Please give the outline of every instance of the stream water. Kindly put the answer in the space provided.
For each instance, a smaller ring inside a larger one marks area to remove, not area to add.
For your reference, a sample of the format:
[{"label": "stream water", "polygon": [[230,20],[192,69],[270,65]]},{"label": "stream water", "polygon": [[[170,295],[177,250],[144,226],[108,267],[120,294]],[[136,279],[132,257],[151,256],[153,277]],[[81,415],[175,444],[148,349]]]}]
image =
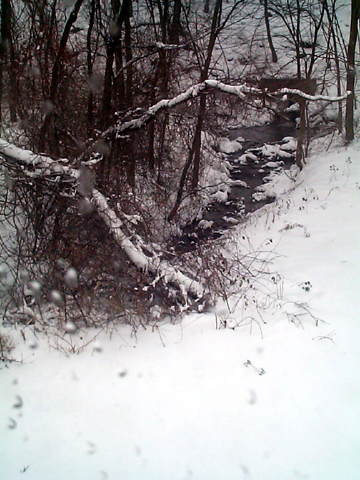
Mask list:
[{"label": "stream water", "polygon": [[[174,239],[171,244],[172,249],[179,252],[191,251],[195,249],[198,243],[204,240],[220,237],[226,231],[242,220],[247,213],[254,211],[275,200],[269,197],[257,201],[253,196],[257,187],[264,184],[269,173],[277,169],[288,169],[294,162],[294,151],[290,158],[270,158],[263,154],[262,148],[265,144],[272,145],[281,143],[282,139],[286,137],[297,137],[297,131],[294,123],[272,123],[256,127],[237,128],[231,130],[228,137],[231,142],[241,137],[246,141],[241,141],[242,149],[227,156],[231,167],[231,175],[232,185],[226,202],[216,202],[209,204],[204,212],[201,220],[195,220],[190,224],[182,228],[183,235]],[[245,162],[239,160],[245,153],[249,154]],[[281,166],[275,166],[273,162],[282,162]]]}]

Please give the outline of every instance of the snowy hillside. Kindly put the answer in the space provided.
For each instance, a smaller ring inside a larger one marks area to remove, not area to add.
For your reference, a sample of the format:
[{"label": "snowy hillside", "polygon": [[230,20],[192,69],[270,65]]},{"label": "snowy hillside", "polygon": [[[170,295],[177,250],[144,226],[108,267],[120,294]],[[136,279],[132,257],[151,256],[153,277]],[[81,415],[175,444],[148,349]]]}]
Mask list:
[{"label": "snowy hillside", "polygon": [[[258,262],[260,271],[245,295],[241,289],[212,312],[190,315],[176,325],[165,322],[135,332],[126,326],[118,326],[110,332],[87,331],[61,338],[33,334],[31,326],[10,328],[16,344],[11,356],[18,361],[1,364],[1,427],[0,474],[2,479],[54,480],[75,479],[97,480],[242,479],[271,480],[305,479],[322,480],[357,480],[360,476],[360,249],[360,143],[334,150],[310,157],[305,169],[292,180],[290,173],[277,175],[268,187],[277,193],[277,202],[253,214],[245,225],[237,227],[229,236],[228,243],[235,252],[246,253],[252,264]],[[89,343],[78,355],[70,352]]]}]

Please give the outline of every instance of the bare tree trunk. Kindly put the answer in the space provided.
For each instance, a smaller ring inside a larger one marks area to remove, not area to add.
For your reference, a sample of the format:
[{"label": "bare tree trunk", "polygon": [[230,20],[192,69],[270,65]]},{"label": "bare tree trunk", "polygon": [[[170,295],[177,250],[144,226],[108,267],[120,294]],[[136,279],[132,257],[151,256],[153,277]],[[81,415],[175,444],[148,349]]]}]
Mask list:
[{"label": "bare tree trunk", "polygon": [[[63,65],[63,58],[72,26],[76,22],[78,14],[84,0],[77,0],[71,13],[67,21],[61,38],[58,52],[54,63],[51,80],[49,100],[55,104],[57,95],[58,88],[61,77]],[[39,146],[40,150],[44,150],[48,133],[53,115],[51,114],[47,114],[43,125],[40,131],[40,135]]]},{"label": "bare tree trunk", "polygon": [[[328,44],[329,46],[331,41],[334,55],[334,60],[336,72],[337,94],[339,97],[341,94],[341,73],[340,66],[339,53],[338,49],[339,47],[341,52],[341,47],[342,46],[338,47],[338,40],[336,36],[334,25],[336,19],[335,2],[336,0],[332,3],[332,11],[330,12],[329,6],[326,0],[324,4],[330,28]],[[343,121],[342,102],[338,102],[338,117],[337,121],[338,125],[338,132],[341,133],[343,126]],[[330,45],[329,47],[330,51]]]},{"label": "bare tree trunk", "polygon": [[108,127],[111,122],[112,104],[112,88],[113,66],[115,50],[115,46],[113,43],[113,39],[111,39],[106,47],[106,57],[105,72],[103,92],[102,102],[101,117],[101,122],[104,128]]},{"label": "bare tree trunk", "polygon": [[[201,158],[201,134],[205,116],[206,108],[206,96],[204,93],[200,95],[200,103],[194,142],[194,163],[192,181],[191,186],[194,192],[197,188],[199,179],[199,175]],[[208,78],[213,51],[219,30],[222,8],[222,0],[216,0],[213,14],[212,23],[208,47],[206,60],[201,72],[200,81],[203,82]]]},{"label": "bare tree trunk", "polygon": [[4,85],[3,73],[4,69],[6,52],[6,40],[5,42],[6,37],[4,33],[5,26],[7,23],[6,17],[8,14],[6,7],[8,3],[9,6],[10,4],[7,0],[2,0],[1,5],[1,23],[0,54],[0,124],[2,121],[2,105]]},{"label": "bare tree trunk", "polygon": [[272,39],[269,17],[268,4],[268,0],[264,0],[264,13],[267,36],[268,41],[270,50],[272,55],[272,62],[276,64],[278,60],[275,48]]},{"label": "bare tree trunk", "polygon": [[45,2],[39,6],[40,10],[39,14],[41,19],[39,28],[40,32],[44,29],[47,29],[47,41],[44,50],[44,64],[42,77],[44,84],[43,89],[47,97],[49,95],[50,85],[50,70],[49,63],[51,55],[50,54],[52,50],[54,34],[56,22],[56,18],[57,0],[54,0],[51,9],[50,25],[46,25],[46,21],[44,13]]},{"label": "bare tree trunk", "polygon": [[178,190],[177,195],[174,206],[170,213],[168,217],[168,221],[171,222],[175,217],[180,206],[182,199],[185,187],[188,172],[192,163],[197,141],[201,134],[201,130],[199,136],[198,131],[198,125],[197,125],[195,134],[191,149],[186,163],[183,169]]},{"label": "bare tree trunk", "polygon": [[[174,218],[181,203],[185,187],[188,172],[192,163],[193,163],[193,172],[191,184],[192,191],[195,192],[198,186],[201,156],[201,136],[206,110],[206,95],[203,91],[200,95],[200,103],[192,146],[186,163],[183,170],[176,199],[175,204],[168,218],[169,222]],[[207,54],[204,65],[201,70],[200,81],[204,82],[208,77],[214,46],[218,35],[221,16],[222,4],[222,0],[216,0],[212,21],[210,36],[207,50]]]},{"label": "bare tree trunk", "polygon": [[198,187],[199,179],[200,168],[201,158],[201,136],[206,110],[206,94],[202,93],[200,96],[200,101],[198,117],[197,121],[197,125],[194,138],[194,162],[192,179],[191,188],[194,193]]},{"label": "bare tree trunk", "polygon": [[125,83],[125,76],[124,74],[125,70],[123,67],[123,58],[122,43],[121,38],[116,47],[115,52],[115,56],[116,74],[114,80],[114,100],[115,98],[114,104],[115,110],[123,110],[125,107],[126,94]]},{"label": "bare tree trunk", "polygon": [[174,0],[173,16],[172,21],[170,28],[169,37],[170,43],[173,44],[179,45],[180,41],[179,37],[180,33],[180,29],[181,9],[181,0]]},{"label": "bare tree trunk", "polygon": [[154,149],[155,133],[155,119],[152,119],[154,120],[150,122],[148,129],[148,147],[147,156],[149,169],[154,172],[155,166],[155,153]]},{"label": "bare tree trunk", "polygon": [[354,113],[355,93],[354,95],[355,87],[355,77],[356,73],[355,64],[355,60],[356,42],[358,34],[358,27],[360,8],[360,0],[352,0],[351,7],[351,16],[350,33],[347,56],[347,91],[352,93],[347,97],[346,104],[346,116],[345,120],[346,134],[346,141],[349,142],[354,139]]},{"label": "bare tree trunk", "polygon": [[125,59],[127,64],[126,73],[126,102],[128,107],[132,107],[133,103],[133,69],[131,61],[133,57],[132,54],[132,47],[130,17],[131,9],[129,9],[128,14],[124,21],[125,31],[125,35],[124,39],[125,43]]},{"label": "bare tree trunk", "polygon": [[306,116],[306,101],[303,97],[299,99],[300,113],[300,124],[299,133],[297,141],[296,158],[296,165],[301,169],[303,168],[304,164],[305,155],[304,150],[304,143],[306,131],[306,123],[307,125]]},{"label": "bare tree trunk", "polygon": [[302,76],[301,67],[301,11],[300,0],[296,0],[296,18],[295,39],[296,60],[297,62],[297,75],[300,80]]},{"label": "bare tree trunk", "polygon": [[87,59],[88,79],[89,83],[88,106],[87,118],[88,126],[88,132],[91,136],[93,125],[93,94],[95,86],[93,76],[93,62],[91,41],[92,33],[94,25],[95,17],[96,0],[91,0],[90,9],[90,15],[86,41],[87,51]]},{"label": "bare tree trunk", "polygon": [[[153,172],[157,165],[157,181],[161,183],[161,169],[163,158],[165,139],[169,116],[165,114],[160,130],[160,135],[158,141],[157,161],[155,163],[155,154],[156,126],[155,119],[149,126],[148,132],[149,134],[148,157],[149,167]],[[150,98],[152,102],[156,100],[156,88],[159,82],[160,94],[162,98],[167,98],[169,90],[169,73],[171,58],[171,53],[168,55],[166,48],[160,48],[158,52],[159,58],[152,83]],[[169,13],[169,0],[162,2],[158,0],[156,4],[159,12],[161,35],[161,42],[166,45],[168,41]],[[157,37],[154,12],[152,11],[152,17],[154,25],[155,37]],[[169,27],[169,35],[171,38],[173,24]],[[181,11],[181,0],[175,0],[180,6],[179,16]],[[177,7],[175,3],[174,9]]]},{"label": "bare tree trunk", "polygon": [[[106,127],[109,120],[109,116],[112,112],[113,84],[113,66],[114,60],[116,57],[118,63],[117,67],[121,67],[120,62],[122,63],[121,41],[122,33],[122,27],[125,21],[130,18],[132,10],[132,0],[124,0],[120,9],[120,2],[116,0],[112,0],[112,6],[113,10],[115,27],[111,38],[108,42],[107,49],[105,75],[103,95],[102,106],[102,120]],[[122,92],[121,85],[122,78],[123,73],[121,72],[116,81],[116,91],[117,101],[120,101],[119,96]],[[126,103],[124,97],[123,102]]]},{"label": "bare tree trunk", "polygon": [[12,26],[12,12],[10,0],[2,0],[1,5],[1,27],[0,36],[1,34],[0,43],[0,122],[2,119],[2,104],[4,84],[4,77],[5,65],[9,76],[8,101],[10,109],[10,118],[12,122],[15,122],[17,118],[16,111],[16,78],[14,68],[14,51],[12,39],[11,24]]}]

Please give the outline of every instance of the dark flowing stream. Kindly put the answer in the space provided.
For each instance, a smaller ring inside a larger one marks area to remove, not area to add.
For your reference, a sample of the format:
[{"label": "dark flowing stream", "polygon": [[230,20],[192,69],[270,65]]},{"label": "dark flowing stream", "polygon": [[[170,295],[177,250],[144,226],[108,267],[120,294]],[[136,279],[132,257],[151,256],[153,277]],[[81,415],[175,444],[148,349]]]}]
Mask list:
[{"label": "dark flowing stream", "polygon": [[[286,137],[297,137],[297,131],[294,123],[275,123],[254,127],[235,128],[230,131],[228,138],[231,142],[241,137],[246,141],[241,141],[242,149],[226,156],[231,166],[231,179],[235,184],[231,188],[226,202],[216,202],[209,204],[204,212],[201,220],[196,220],[182,228],[183,235],[172,240],[170,247],[176,251],[180,252],[193,251],[200,241],[217,238],[243,219],[246,214],[254,211],[269,203],[273,202],[274,198],[269,197],[256,201],[253,196],[256,191],[256,187],[263,185],[270,172],[279,169],[288,169],[294,162],[295,152],[287,152],[292,154],[290,158],[271,158],[263,155],[262,148],[265,144],[271,145],[278,144]],[[246,153],[250,154],[244,162],[239,162],[240,157]],[[267,165],[268,162],[282,162],[281,166]],[[246,182],[242,186],[241,182]]]}]

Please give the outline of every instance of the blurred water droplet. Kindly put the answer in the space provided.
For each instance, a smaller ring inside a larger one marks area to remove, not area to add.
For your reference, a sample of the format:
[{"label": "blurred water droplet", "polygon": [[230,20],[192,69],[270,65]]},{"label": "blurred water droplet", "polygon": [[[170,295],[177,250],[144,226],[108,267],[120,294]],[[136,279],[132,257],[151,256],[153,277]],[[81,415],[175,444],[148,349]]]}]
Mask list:
[{"label": "blurred water droplet", "polygon": [[40,71],[39,67],[35,66],[36,65],[31,65],[29,69],[29,76],[33,78],[38,77],[40,77],[41,72]]},{"label": "blurred water droplet", "polygon": [[86,149],[86,143],[81,139],[75,139],[75,141],[76,147],[79,153],[83,153]]},{"label": "blurred water droplet", "polygon": [[7,274],[7,270],[5,265],[0,265],[0,279],[4,278]]},{"label": "blurred water droplet", "polygon": [[255,391],[253,390],[249,390],[250,396],[250,400],[249,398],[248,402],[250,405],[254,405],[257,401],[257,395]]},{"label": "blurred water droplet", "polygon": [[40,110],[43,115],[47,115],[52,114],[55,109],[55,107],[54,102],[48,99],[43,102],[40,108]]},{"label": "blurred water droplet", "polygon": [[64,279],[67,286],[72,290],[76,289],[78,285],[78,276],[77,271],[73,268],[69,268],[65,274]]},{"label": "blurred water droplet", "polygon": [[17,232],[20,238],[24,240],[26,240],[26,235],[24,230],[23,227],[19,226],[17,226]]},{"label": "blurred water droplet", "polygon": [[92,172],[85,167],[81,165],[79,172],[79,180],[78,191],[81,195],[86,196],[91,196],[93,191],[93,176]]},{"label": "blurred water droplet", "polygon": [[35,340],[31,340],[28,345],[30,349],[34,350],[38,348],[38,344]]},{"label": "blurred water droplet", "polygon": [[11,429],[15,429],[17,427],[17,423],[14,419],[10,418],[9,417],[9,421],[8,428]]},{"label": "blurred water droplet", "polygon": [[30,293],[34,298],[39,299],[41,295],[41,292],[42,288],[39,282],[35,280],[33,281],[31,281],[28,285],[28,287],[30,291]]},{"label": "blurred water droplet", "polygon": [[104,350],[103,349],[102,344],[98,341],[97,341],[95,342],[94,342],[93,346],[93,350],[100,353]]},{"label": "blurred water droplet", "polygon": [[95,444],[91,442],[87,441],[89,448],[87,452],[88,454],[92,454],[96,453],[97,448]]},{"label": "blurred water droplet", "polygon": [[108,144],[104,140],[100,140],[95,144],[94,148],[95,152],[96,152],[103,155],[109,155],[110,153],[110,149]]},{"label": "blurred water droplet", "polygon": [[58,258],[60,259],[57,259],[56,263],[56,267],[60,270],[64,270],[66,267],[66,261],[62,258]]},{"label": "blurred water droplet", "polygon": [[9,39],[5,39],[1,42],[3,43],[2,47],[3,47],[4,52],[9,52],[10,54],[11,50],[11,43]]},{"label": "blurred water droplet", "polygon": [[90,74],[88,82],[90,91],[91,91],[94,93],[98,92],[101,88],[101,78],[99,75],[95,74]]},{"label": "blurred water droplet", "polygon": [[22,283],[23,284],[27,284],[29,280],[29,273],[25,270],[21,270],[20,273],[20,279]]},{"label": "blurred water droplet", "polygon": [[16,401],[13,405],[13,408],[19,408],[19,409],[23,407],[23,402],[22,398],[18,395],[16,397]]},{"label": "blurred water droplet", "polygon": [[28,119],[24,118],[20,120],[20,122],[21,128],[26,129],[30,126],[30,121]]},{"label": "blurred water droplet", "polygon": [[52,290],[50,293],[50,301],[59,307],[63,307],[64,305],[64,301],[60,292],[56,290]]},{"label": "blurred water droplet", "polygon": [[65,324],[65,331],[70,334],[72,334],[76,333],[77,329],[77,328],[74,322],[70,321]]},{"label": "blurred water droplet", "polygon": [[66,8],[71,7],[75,4],[76,0],[62,0],[60,3],[60,8]]},{"label": "blurred water droplet", "polygon": [[124,377],[128,374],[128,373],[127,369],[123,368],[121,369],[120,369],[118,373],[119,377],[123,378]]},{"label": "blurred water droplet", "polygon": [[116,260],[114,260],[113,265],[115,271],[118,272],[121,270],[121,265],[120,261]]},{"label": "blurred water droplet", "polygon": [[14,180],[10,175],[6,174],[5,175],[6,186],[8,190],[13,191],[14,187]]},{"label": "blurred water droplet", "polygon": [[121,30],[119,26],[115,21],[111,21],[109,27],[109,32],[111,37],[116,38],[121,32]]},{"label": "blurred water droplet", "polygon": [[78,205],[79,213],[84,216],[89,215],[94,211],[94,208],[91,202],[86,199],[81,199],[83,200],[80,200]]}]

